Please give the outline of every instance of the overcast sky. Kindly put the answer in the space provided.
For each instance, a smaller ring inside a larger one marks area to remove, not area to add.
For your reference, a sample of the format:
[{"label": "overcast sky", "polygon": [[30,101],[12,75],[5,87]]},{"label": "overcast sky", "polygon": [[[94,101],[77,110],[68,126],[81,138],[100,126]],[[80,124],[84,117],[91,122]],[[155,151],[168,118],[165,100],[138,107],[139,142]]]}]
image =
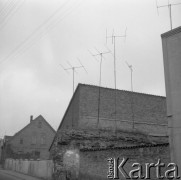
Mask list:
[{"label": "overcast sky", "polygon": [[[77,56],[87,70],[88,74],[82,69],[78,69],[75,75],[75,87],[79,83],[98,85],[99,79],[99,58],[97,55],[97,61],[91,56],[88,50],[95,54],[96,52],[95,47],[100,51],[107,51],[106,46],[106,29],[109,36],[112,35],[113,28],[115,35],[124,35],[127,26],[127,36],[126,41],[122,38],[116,38],[117,87],[119,89],[130,90],[130,72],[125,62],[126,61],[133,66],[133,83],[134,91],[165,96],[165,89],[161,39],[160,35],[170,29],[168,7],[160,8],[158,17],[155,0],[0,0],[0,137],[7,135],[12,135],[29,123],[30,115],[36,117],[41,114],[52,126],[56,131],[61,121],[62,117],[73,94],[72,85],[72,70],[68,73],[63,70],[60,64],[66,68],[70,67],[67,61],[73,66],[80,66]],[[102,86],[114,88],[113,56],[110,54],[106,54],[102,64]],[[172,7],[172,12],[173,28],[177,27],[181,25],[181,5]],[[111,39],[108,39],[107,46],[113,52],[113,45]],[[158,5],[163,5],[167,4],[168,0],[158,0]],[[170,3],[181,3],[181,0],[170,0]]]}]

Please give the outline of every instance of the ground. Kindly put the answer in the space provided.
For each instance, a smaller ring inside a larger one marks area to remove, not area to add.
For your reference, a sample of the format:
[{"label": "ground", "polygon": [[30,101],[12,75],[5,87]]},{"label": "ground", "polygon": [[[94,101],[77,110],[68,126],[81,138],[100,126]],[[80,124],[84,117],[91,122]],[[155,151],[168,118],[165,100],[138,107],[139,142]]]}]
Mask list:
[{"label": "ground", "polygon": [[22,174],[15,172],[7,170],[2,169],[0,165],[0,180],[42,180],[34,177],[33,177]]}]

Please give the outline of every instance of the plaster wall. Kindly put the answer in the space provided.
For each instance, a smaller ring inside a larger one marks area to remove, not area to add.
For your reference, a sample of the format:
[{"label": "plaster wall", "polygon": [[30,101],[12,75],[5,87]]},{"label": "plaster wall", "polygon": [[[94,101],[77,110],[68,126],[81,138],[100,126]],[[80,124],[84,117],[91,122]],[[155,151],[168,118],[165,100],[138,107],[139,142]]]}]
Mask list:
[{"label": "plaster wall", "polygon": [[175,29],[164,34],[162,34],[162,39],[163,57],[164,63],[165,81],[166,89],[167,105],[167,109],[168,125],[170,141],[170,145],[172,161],[173,161],[179,165],[179,171],[181,171],[181,152],[180,154],[181,146],[181,140],[180,142],[181,136],[181,27],[179,27]]}]

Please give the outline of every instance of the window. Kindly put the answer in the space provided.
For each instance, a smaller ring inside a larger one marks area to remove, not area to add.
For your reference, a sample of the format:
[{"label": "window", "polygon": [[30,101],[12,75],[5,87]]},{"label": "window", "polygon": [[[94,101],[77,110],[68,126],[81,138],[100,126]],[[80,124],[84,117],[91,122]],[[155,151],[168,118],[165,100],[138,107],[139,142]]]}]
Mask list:
[{"label": "window", "polygon": [[36,154],[34,155],[39,157],[40,156],[40,152],[38,151],[33,152]]},{"label": "window", "polygon": [[38,151],[33,151],[33,155],[35,159],[40,158],[40,152]]},{"label": "window", "polygon": [[20,142],[20,144],[23,144],[23,139],[21,137]]},{"label": "window", "polygon": [[41,137],[41,145],[47,144],[46,143],[46,137],[47,136],[43,135]]},{"label": "window", "polygon": [[31,144],[35,145],[36,143],[36,136],[32,136],[31,143]]},{"label": "window", "polygon": [[42,126],[42,122],[40,120],[38,123],[38,128],[41,128]]},{"label": "window", "polygon": [[18,151],[18,154],[23,154],[23,151]]}]

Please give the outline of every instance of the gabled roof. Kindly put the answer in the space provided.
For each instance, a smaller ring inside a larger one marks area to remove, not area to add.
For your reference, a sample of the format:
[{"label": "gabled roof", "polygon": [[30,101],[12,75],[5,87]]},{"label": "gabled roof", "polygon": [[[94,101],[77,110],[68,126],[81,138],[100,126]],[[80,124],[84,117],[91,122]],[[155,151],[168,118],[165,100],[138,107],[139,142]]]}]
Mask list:
[{"label": "gabled roof", "polygon": [[[44,121],[51,130],[55,133],[56,133],[56,132],[51,126],[44,118],[42,115],[40,115],[34,119],[33,122],[36,121],[40,119]],[[30,122],[27,126],[26,124],[26,126],[16,133],[15,134],[14,136],[10,136],[13,138],[10,138],[8,142],[10,142],[11,141],[23,131],[28,128],[31,124]]]}]

